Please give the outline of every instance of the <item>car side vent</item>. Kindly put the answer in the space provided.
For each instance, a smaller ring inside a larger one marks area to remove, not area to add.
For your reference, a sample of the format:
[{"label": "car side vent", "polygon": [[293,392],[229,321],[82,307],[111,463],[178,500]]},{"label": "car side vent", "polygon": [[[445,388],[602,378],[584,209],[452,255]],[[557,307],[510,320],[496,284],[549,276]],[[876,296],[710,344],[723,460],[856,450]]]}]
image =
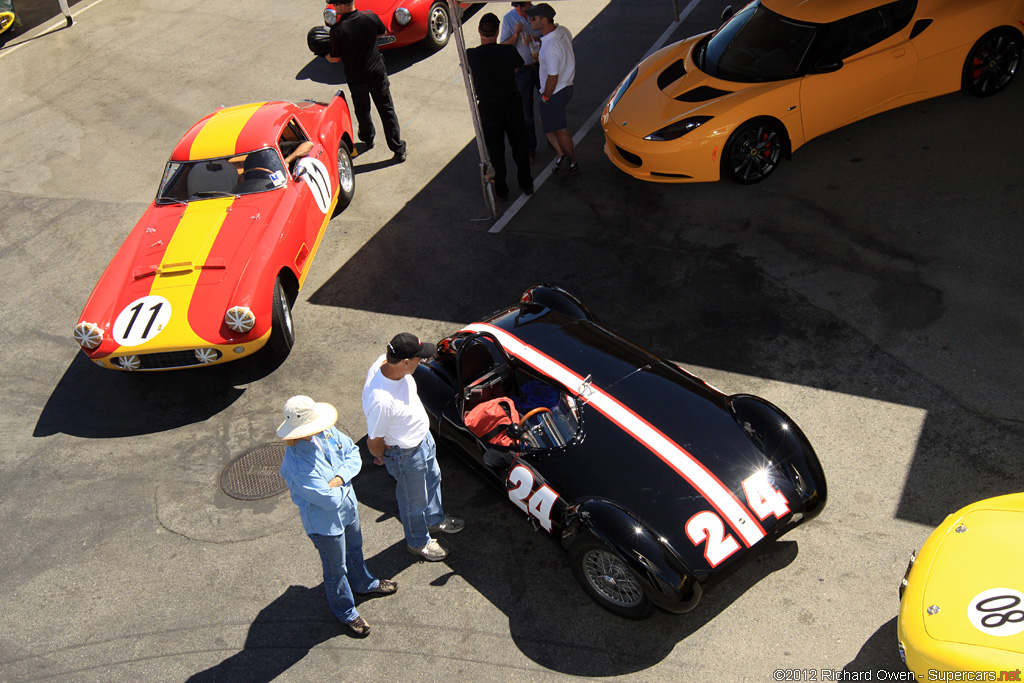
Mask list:
[{"label": "car side vent", "polygon": [[684,93],[676,97],[675,100],[686,102],[703,102],[718,98],[732,93],[726,91],[706,86],[699,87]]},{"label": "car side vent", "polygon": [[664,90],[670,85],[682,77],[686,75],[685,61],[681,59],[675,62],[664,70],[657,78],[657,84],[660,90]]},{"label": "car side vent", "polygon": [[912,30],[909,38],[912,40],[919,35],[932,23],[933,19],[923,19],[916,22]]}]

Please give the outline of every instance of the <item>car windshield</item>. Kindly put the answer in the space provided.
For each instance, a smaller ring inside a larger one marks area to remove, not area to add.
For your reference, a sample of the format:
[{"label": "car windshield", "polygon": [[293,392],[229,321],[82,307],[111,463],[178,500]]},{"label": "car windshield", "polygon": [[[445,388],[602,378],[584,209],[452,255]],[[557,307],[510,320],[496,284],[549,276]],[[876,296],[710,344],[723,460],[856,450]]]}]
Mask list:
[{"label": "car windshield", "polygon": [[746,7],[721,26],[701,48],[697,56],[697,64],[702,71],[716,78],[739,82],[765,82],[783,80],[796,77],[817,30],[816,25],[797,22],[782,16],[754,2]]},{"label": "car windshield", "polygon": [[188,162],[168,161],[157,197],[157,202],[173,202],[177,203],[211,198],[264,192],[277,189],[285,185],[287,174],[278,152],[270,147],[243,154],[226,157]]},{"label": "car windshield", "polygon": [[524,424],[523,441],[523,447],[527,450],[560,448],[576,438],[580,428],[579,409],[577,400],[571,396],[562,393],[558,402],[552,409],[539,412],[527,419]]}]

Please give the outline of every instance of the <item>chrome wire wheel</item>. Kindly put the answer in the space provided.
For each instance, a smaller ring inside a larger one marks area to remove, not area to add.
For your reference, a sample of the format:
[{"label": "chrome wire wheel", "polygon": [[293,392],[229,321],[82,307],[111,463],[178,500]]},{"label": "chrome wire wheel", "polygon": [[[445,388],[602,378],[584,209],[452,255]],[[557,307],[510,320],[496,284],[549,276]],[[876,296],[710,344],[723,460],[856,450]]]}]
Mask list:
[{"label": "chrome wire wheel", "polygon": [[964,66],[963,85],[971,93],[980,97],[987,97],[998,93],[1005,89],[1013,79],[1020,64],[1022,50],[1020,34],[1011,29],[1002,28],[991,31],[983,36],[974,46],[968,56]]},{"label": "chrome wire wheel", "polygon": [[583,556],[583,573],[590,586],[604,599],[618,606],[627,608],[639,606],[644,596],[642,588],[624,562],[616,555],[603,549],[592,549]]}]

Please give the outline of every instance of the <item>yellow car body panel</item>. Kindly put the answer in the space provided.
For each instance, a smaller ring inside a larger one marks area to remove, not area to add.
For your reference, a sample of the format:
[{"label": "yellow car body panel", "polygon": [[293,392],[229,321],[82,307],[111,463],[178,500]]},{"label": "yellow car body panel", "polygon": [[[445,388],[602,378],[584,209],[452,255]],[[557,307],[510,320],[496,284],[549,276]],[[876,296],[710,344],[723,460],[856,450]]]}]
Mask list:
[{"label": "yellow car body panel", "polygon": [[1023,680],[1016,677],[1024,666],[1024,570],[1024,492],[980,501],[952,514],[926,540],[908,572],[900,606],[897,631],[909,670],[926,680],[930,672],[991,672],[990,680]]}]

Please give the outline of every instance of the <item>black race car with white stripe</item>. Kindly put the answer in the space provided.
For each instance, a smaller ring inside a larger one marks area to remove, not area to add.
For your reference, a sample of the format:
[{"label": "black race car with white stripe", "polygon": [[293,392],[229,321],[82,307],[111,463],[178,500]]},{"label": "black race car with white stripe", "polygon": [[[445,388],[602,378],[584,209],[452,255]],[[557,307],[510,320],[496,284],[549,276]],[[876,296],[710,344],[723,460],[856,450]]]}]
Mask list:
[{"label": "black race car with white stripe", "polygon": [[[625,618],[649,617],[655,606],[678,613],[694,609],[708,583],[767,537],[776,537],[821,512],[828,488],[819,460],[804,434],[781,410],[761,398],[744,394],[726,395],[674,364],[657,357],[601,326],[590,309],[561,288],[545,285],[526,290],[519,303],[438,342],[438,352],[415,371],[418,390],[437,437],[498,487],[535,525],[558,538],[570,554],[572,570],[585,591],[602,606]],[[478,405],[501,398],[506,406],[514,403],[518,425],[484,431],[471,419]]]}]

